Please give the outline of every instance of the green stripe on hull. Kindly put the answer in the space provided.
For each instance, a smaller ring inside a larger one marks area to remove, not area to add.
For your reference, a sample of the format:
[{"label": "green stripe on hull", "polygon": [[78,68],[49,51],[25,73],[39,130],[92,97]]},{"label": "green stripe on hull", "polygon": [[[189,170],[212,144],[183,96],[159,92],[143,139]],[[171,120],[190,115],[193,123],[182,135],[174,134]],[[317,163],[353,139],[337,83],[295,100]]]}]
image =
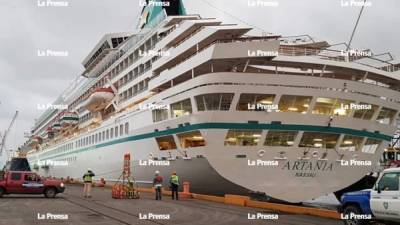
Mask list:
[{"label": "green stripe on hull", "polygon": [[201,123],[199,124],[193,124],[161,131],[156,131],[143,134],[126,137],[114,140],[99,144],[89,147],[83,148],[53,156],[48,157],[40,160],[45,160],[81,152],[92,150],[103,147],[122,143],[132,141],[134,141],[151,138],[185,132],[196,130],[205,129],[258,129],[267,130],[302,131],[317,132],[328,133],[345,134],[350,135],[370,138],[387,141],[391,141],[392,137],[388,135],[360,130],[358,130],[347,128],[335,127],[321,126],[307,125],[285,124],[269,124],[247,123]]}]

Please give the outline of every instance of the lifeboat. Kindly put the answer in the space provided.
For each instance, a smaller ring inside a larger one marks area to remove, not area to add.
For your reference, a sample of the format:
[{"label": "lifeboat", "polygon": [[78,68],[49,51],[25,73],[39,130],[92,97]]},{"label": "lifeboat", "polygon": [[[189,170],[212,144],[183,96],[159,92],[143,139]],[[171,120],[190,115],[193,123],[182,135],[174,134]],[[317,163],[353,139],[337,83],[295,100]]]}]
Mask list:
[{"label": "lifeboat", "polygon": [[47,128],[46,131],[46,137],[50,139],[54,137],[54,132],[51,126]]},{"label": "lifeboat", "polygon": [[58,123],[54,123],[52,126],[52,129],[55,134],[57,132],[60,131],[61,127],[60,123],[56,122]]},{"label": "lifeboat", "polygon": [[77,113],[71,112],[67,112],[63,114],[60,119],[60,123],[61,127],[66,127],[68,126],[77,124],[79,121],[79,117]]},{"label": "lifeboat", "polygon": [[38,136],[35,136],[31,138],[29,142],[29,145],[34,146],[35,146],[42,143],[42,138]]},{"label": "lifeboat", "polygon": [[109,88],[98,88],[90,95],[88,99],[84,102],[83,107],[92,112],[100,111],[101,110],[105,108],[111,102],[114,97],[114,93],[111,87],[107,87]]}]

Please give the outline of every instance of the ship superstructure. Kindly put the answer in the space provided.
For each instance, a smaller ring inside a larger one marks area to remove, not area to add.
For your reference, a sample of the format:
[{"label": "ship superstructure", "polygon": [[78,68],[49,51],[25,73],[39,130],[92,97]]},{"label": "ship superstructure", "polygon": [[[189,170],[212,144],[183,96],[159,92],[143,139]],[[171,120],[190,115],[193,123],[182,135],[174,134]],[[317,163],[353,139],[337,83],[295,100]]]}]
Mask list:
[{"label": "ship superstructure", "polygon": [[[233,24],[224,24],[216,19],[186,14],[181,1],[174,1],[173,9],[155,5],[144,7],[137,31],[105,35],[83,62],[85,70],[72,86],[62,94],[55,104],[68,105],[66,109],[49,109],[37,120],[28,144],[32,149],[27,155],[32,167],[47,176],[79,178],[88,166],[107,180],[115,180],[119,174],[123,155],[130,152],[133,157],[135,173],[140,183],[149,184],[156,169],[166,176],[175,169],[184,180],[191,181],[193,192],[222,194],[227,193],[261,192],[278,199],[293,202],[300,202],[342,189],[354,183],[371,171],[396,130],[395,123],[399,114],[400,98],[399,63],[393,60],[382,60],[364,52],[355,54],[331,49],[327,42],[314,40],[308,36],[284,37],[277,35],[249,36],[250,27]],[[356,161],[358,165],[344,165]]]}]

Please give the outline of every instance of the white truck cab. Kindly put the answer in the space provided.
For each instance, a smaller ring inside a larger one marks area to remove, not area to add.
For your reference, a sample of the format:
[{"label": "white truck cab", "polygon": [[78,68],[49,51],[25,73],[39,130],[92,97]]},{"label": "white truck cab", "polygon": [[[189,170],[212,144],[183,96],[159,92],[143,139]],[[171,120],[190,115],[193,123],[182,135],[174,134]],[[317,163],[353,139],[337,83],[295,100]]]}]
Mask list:
[{"label": "white truck cab", "polygon": [[400,168],[391,168],[383,171],[372,189],[345,193],[341,198],[342,205],[337,210],[342,214],[342,218],[345,225],[365,225],[370,224],[370,220],[382,222],[386,225],[400,224]]},{"label": "white truck cab", "polygon": [[400,168],[391,168],[385,170],[380,176],[371,191],[370,203],[370,207],[373,214],[377,219],[382,220],[386,220],[400,222]]}]

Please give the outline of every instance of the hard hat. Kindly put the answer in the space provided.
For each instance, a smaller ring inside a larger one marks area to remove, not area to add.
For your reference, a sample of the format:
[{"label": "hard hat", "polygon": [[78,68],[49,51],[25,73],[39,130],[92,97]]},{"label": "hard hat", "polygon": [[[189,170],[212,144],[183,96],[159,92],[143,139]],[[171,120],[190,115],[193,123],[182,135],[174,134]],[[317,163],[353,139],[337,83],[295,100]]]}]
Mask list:
[{"label": "hard hat", "polygon": [[158,169],[156,172],[155,170],[155,174],[159,174],[159,173]]},{"label": "hard hat", "polygon": [[89,171],[91,171],[91,168],[86,169]]}]

